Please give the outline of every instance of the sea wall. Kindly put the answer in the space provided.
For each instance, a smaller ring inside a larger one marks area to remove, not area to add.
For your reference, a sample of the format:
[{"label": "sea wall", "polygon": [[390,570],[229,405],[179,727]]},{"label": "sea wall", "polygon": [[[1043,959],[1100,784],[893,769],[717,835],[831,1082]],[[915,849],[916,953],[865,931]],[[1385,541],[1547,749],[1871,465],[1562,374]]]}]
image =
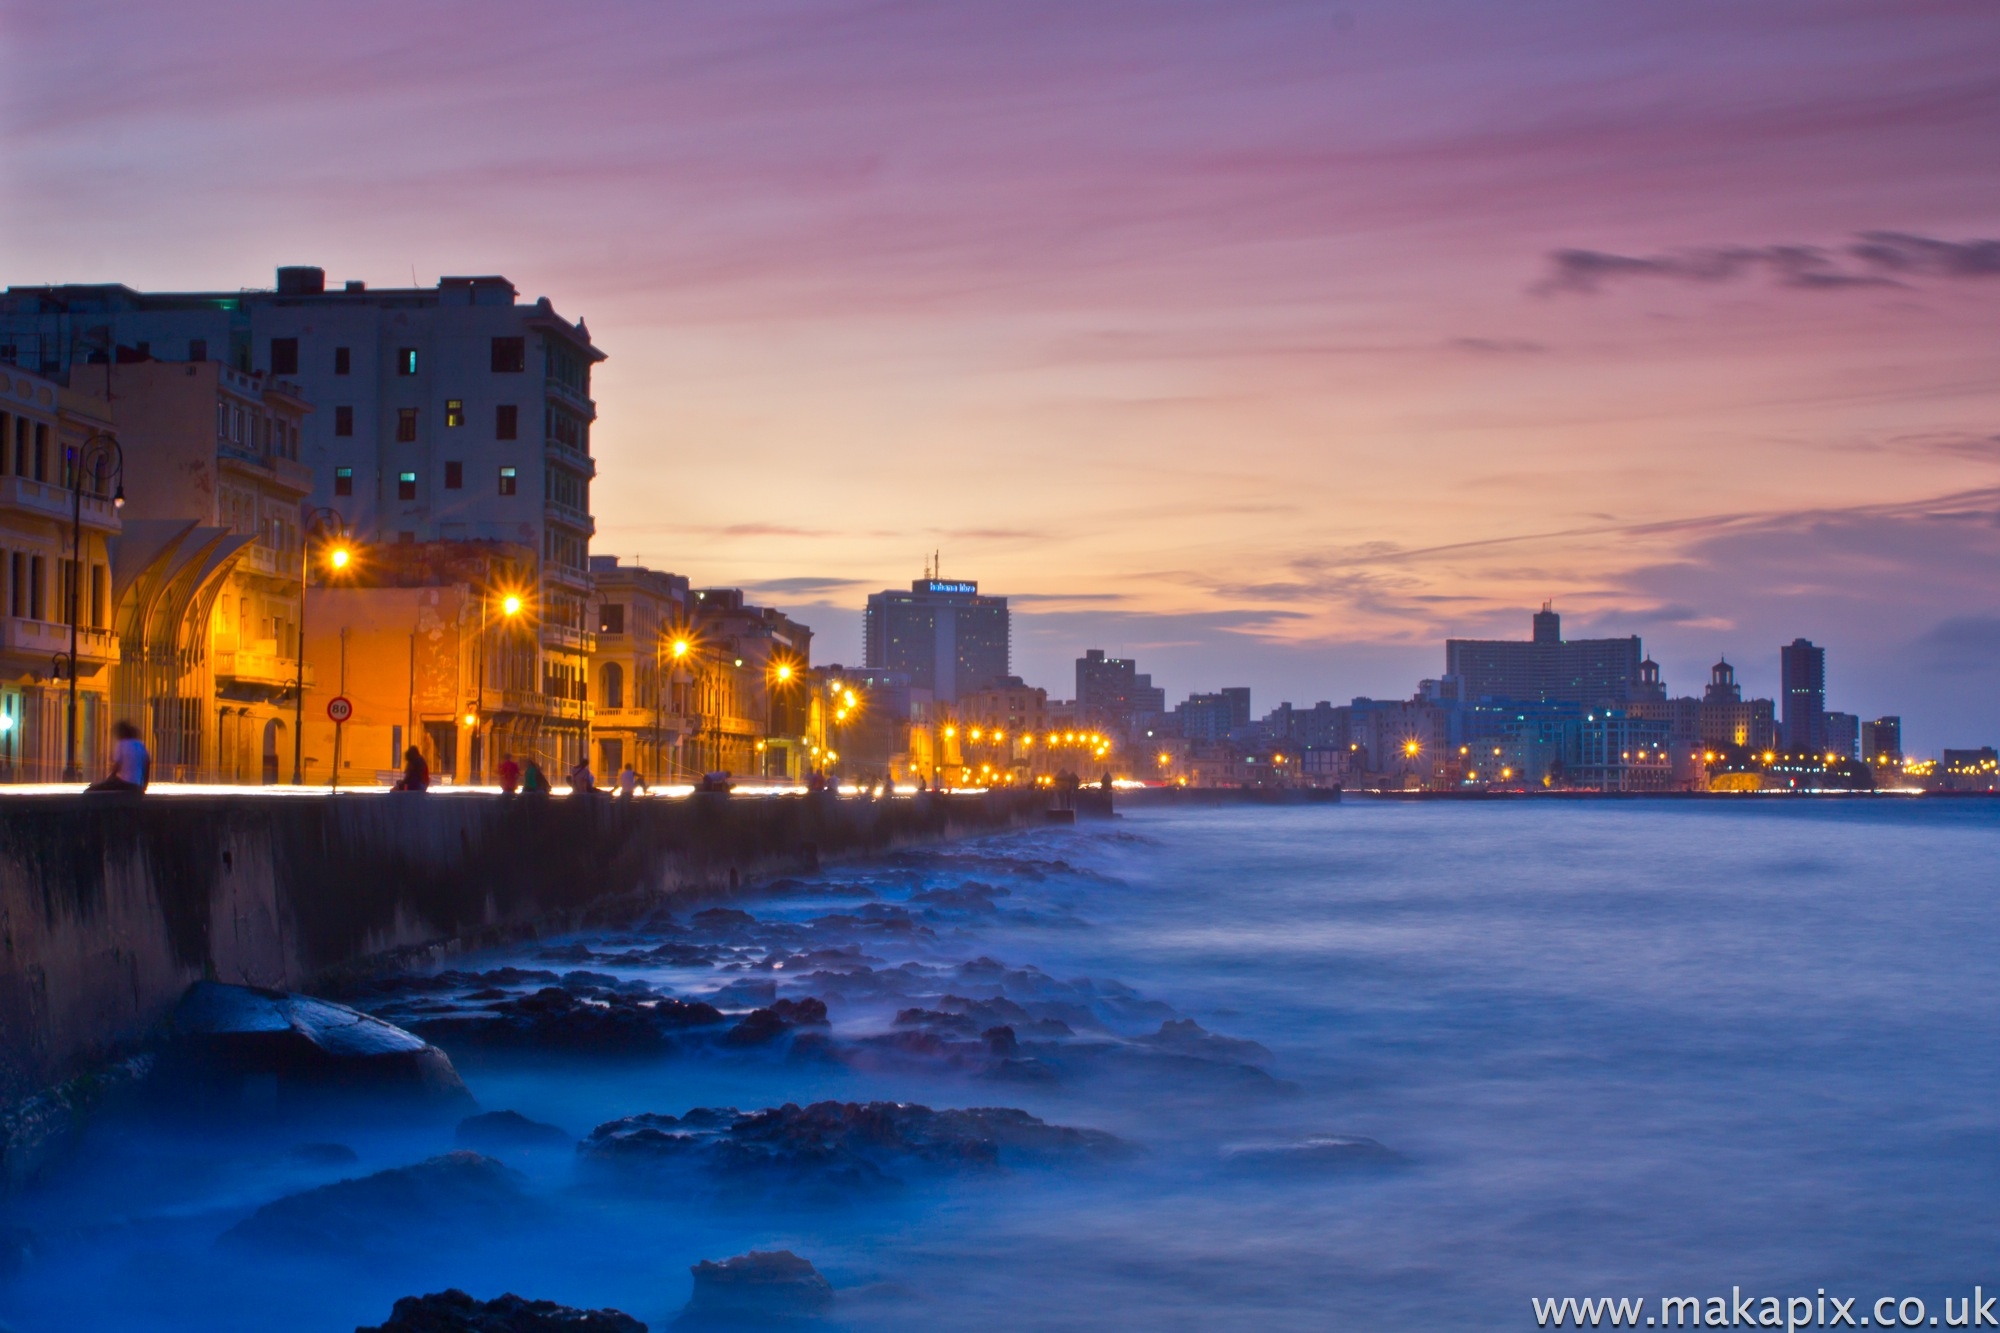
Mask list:
[{"label": "sea wall", "polygon": [[622,801],[451,796],[176,796],[119,804],[96,797],[0,797],[0,1108],[61,1080],[142,1038],[192,981],[205,977],[288,989],[389,951],[558,923],[622,896],[726,891],[744,879],[813,867],[819,861],[1043,820],[1044,795],[997,793],[873,801],[816,796]]}]

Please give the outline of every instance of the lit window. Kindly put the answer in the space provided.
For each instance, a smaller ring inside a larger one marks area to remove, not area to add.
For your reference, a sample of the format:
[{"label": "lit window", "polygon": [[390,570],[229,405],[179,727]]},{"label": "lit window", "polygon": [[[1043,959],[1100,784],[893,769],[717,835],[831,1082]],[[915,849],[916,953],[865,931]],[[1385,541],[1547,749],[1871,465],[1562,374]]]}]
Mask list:
[{"label": "lit window", "polygon": [[400,376],[414,376],[418,370],[418,350],[413,348],[400,348],[397,355],[397,371]]},{"label": "lit window", "polygon": [[499,470],[498,483],[498,494],[505,496],[509,496],[517,494],[517,469],[512,466],[501,466]]},{"label": "lit window", "polygon": [[351,496],[353,492],[353,469],[349,467],[337,467],[335,473],[334,492],[336,496]]},{"label": "lit window", "polygon": [[405,501],[412,501],[416,499],[417,493],[417,477],[415,471],[404,471],[399,473],[398,488],[398,499]]},{"label": "lit window", "polygon": [[453,399],[447,400],[445,414],[445,423],[448,428],[462,427],[465,423],[464,405],[462,400]]}]

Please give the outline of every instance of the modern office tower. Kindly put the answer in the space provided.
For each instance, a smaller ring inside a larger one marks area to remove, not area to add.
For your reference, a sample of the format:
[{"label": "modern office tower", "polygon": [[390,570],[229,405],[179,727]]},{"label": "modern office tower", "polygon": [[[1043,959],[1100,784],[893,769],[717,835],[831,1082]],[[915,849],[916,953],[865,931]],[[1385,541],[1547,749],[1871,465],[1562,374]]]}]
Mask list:
[{"label": "modern office tower", "polygon": [[1900,716],[1885,716],[1861,724],[1861,758],[1870,764],[1899,764],[1903,758],[1900,734]]},{"label": "modern office tower", "polygon": [[1460,678],[1459,697],[1470,702],[1484,698],[1575,703],[1587,706],[1621,704],[1634,698],[1641,686],[1643,653],[1639,637],[1568,641],[1560,638],[1560,618],[1547,603],[1533,618],[1533,638],[1529,641],[1446,640],[1446,675]]},{"label": "modern office tower", "polygon": [[949,703],[1010,676],[1010,621],[1006,598],[979,595],[977,582],[926,578],[913,581],[910,591],[888,590],[869,596],[864,617],[865,664],[868,668],[907,672],[914,687],[930,691],[938,703]]},{"label": "modern office tower", "polygon": [[1824,649],[1800,637],[1781,649],[1782,742],[1787,752],[1807,754],[1824,752],[1826,746],[1826,725],[1824,703]]}]

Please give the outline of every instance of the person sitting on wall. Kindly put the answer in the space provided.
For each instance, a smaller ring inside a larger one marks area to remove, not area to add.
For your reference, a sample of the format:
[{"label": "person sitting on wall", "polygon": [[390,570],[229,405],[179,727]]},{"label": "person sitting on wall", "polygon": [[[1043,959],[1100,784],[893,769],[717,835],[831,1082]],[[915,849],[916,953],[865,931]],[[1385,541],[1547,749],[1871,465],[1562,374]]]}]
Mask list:
[{"label": "person sitting on wall", "polygon": [[643,778],[632,764],[628,763],[623,766],[617,778],[617,793],[620,798],[628,800],[633,799],[638,790],[650,790]]},{"label": "person sitting on wall", "polygon": [[86,792],[143,794],[149,783],[150,757],[135,725],[128,721],[120,720],[114,726],[113,770],[108,776],[86,788]]},{"label": "person sitting on wall", "polygon": [[546,797],[551,794],[551,785],[536,759],[530,757],[525,766],[522,777],[522,791],[525,796]]},{"label": "person sitting on wall", "polygon": [[393,787],[393,791],[420,793],[427,791],[429,784],[428,768],[421,752],[416,746],[406,748],[404,775]]},{"label": "person sitting on wall", "polygon": [[594,775],[588,765],[587,760],[579,760],[568,774],[572,797],[587,797],[596,794]]},{"label": "person sitting on wall", "polygon": [[503,795],[514,795],[520,787],[522,779],[522,768],[511,753],[504,753],[497,770],[497,776]]}]

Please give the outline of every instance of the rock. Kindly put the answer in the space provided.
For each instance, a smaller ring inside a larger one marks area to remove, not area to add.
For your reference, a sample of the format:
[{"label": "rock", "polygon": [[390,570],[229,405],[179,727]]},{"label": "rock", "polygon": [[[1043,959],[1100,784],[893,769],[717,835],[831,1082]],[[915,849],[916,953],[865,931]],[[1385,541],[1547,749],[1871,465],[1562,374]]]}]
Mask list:
[{"label": "rock", "polygon": [[516,1173],[495,1160],[471,1151],[456,1151],[410,1166],[400,1167],[286,1196],[267,1204],[223,1234],[219,1244],[347,1253],[386,1244],[401,1249],[413,1232],[440,1237],[477,1227],[482,1233],[500,1229],[535,1212]]},{"label": "rock", "polygon": [[745,1016],[721,1038],[724,1044],[734,1046],[750,1046],[767,1044],[781,1037],[790,1030],[790,1025],[771,1008],[760,1008]]},{"label": "rock", "polygon": [[423,1035],[450,1044],[587,1052],[649,1053],[664,1050],[672,1044],[672,1035],[688,1029],[722,1024],[724,1016],[711,1005],[668,998],[650,999],[620,994],[594,998],[582,998],[559,986],[549,986],[528,995],[496,1003],[482,1013],[458,1013],[414,1024]]},{"label": "rock", "polygon": [[740,979],[731,982],[711,994],[709,998],[716,1006],[730,1007],[739,1006],[766,1007],[775,1002],[777,995],[776,981],[760,979]]},{"label": "rock", "polygon": [[640,1115],[598,1126],[580,1147],[587,1163],[601,1174],[621,1179],[662,1170],[692,1169],[728,1182],[845,1191],[894,1186],[910,1175],[989,1170],[1009,1165],[1111,1156],[1124,1146],[1110,1134],[1049,1124],[1016,1108],[979,1108],[940,1111],[916,1104],[881,1102],[862,1104],[827,1101],[805,1107],[789,1104],[746,1114],[731,1108],[697,1108],[684,1116]]},{"label": "rock", "polygon": [[812,997],[803,997],[798,999],[779,999],[769,1006],[773,1013],[786,1022],[798,1026],[826,1026],[829,1022],[826,1004],[823,1000]]},{"label": "rock", "polygon": [[301,1165],[320,1167],[335,1167],[351,1165],[359,1162],[359,1154],[346,1144],[330,1143],[302,1143],[292,1149],[289,1155],[290,1160]]},{"label": "rock", "polygon": [[1019,1045],[1014,1029],[1006,1025],[987,1029],[982,1033],[982,1037],[991,1053],[998,1057],[1013,1057],[1019,1054]]},{"label": "rock", "polygon": [[940,909],[952,909],[984,914],[997,911],[994,898],[1010,896],[1011,890],[974,881],[968,881],[956,888],[933,889],[911,894],[909,901]]},{"label": "rock", "polygon": [[809,1262],[790,1251],[754,1251],[717,1263],[705,1260],[693,1266],[694,1291],[677,1326],[721,1322],[719,1315],[730,1319],[787,1320],[813,1319],[823,1314],[833,1305],[834,1293],[830,1284]]},{"label": "rock", "polygon": [[1135,1038],[1138,1043],[1179,1054],[1194,1056],[1203,1059],[1247,1063],[1270,1060],[1273,1054],[1261,1044],[1251,1041],[1220,1036],[1208,1032],[1193,1020],[1168,1020],[1163,1022],[1157,1034]]},{"label": "rock", "polygon": [[1241,1145],[1225,1149],[1223,1155],[1225,1164],[1242,1170],[1316,1171],[1390,1165],[1402,1160],[1398,1154],[1374,1139],[1360,1136],[1316,1136],[1289,1143]]},{"label": "rock", "polygon": [[648,1333],[646,1325],[614,1309],[582,1310],[543,1300],[528,1300],[510,1293],[482,1303],[464,1292],[453,1288],[444,1292],[396,1300],[390,1319],[379,1326],[357,1328],[355,1333]]},{"label": "rock", "polygon": [[534,1121],[511,1109],[471,1116],[460,1122],[456,1132],[456,1142],[468,1148],[486,1151],[559,1147],[567,1148],[574,1143],[573,1137],[559,1127]]},{"label": "rock", "polygon": [[193,984],[168,1019],[161,1073],[167,1083],[188,1077],[238,1088],[245,1079],[275,1079],[280,1097],[333,1092],[391,1094],[446,1106],[470,1106],[471,1097],[445,1053],[400,1027],[340,1004],[285,992],[205,981]]}]

